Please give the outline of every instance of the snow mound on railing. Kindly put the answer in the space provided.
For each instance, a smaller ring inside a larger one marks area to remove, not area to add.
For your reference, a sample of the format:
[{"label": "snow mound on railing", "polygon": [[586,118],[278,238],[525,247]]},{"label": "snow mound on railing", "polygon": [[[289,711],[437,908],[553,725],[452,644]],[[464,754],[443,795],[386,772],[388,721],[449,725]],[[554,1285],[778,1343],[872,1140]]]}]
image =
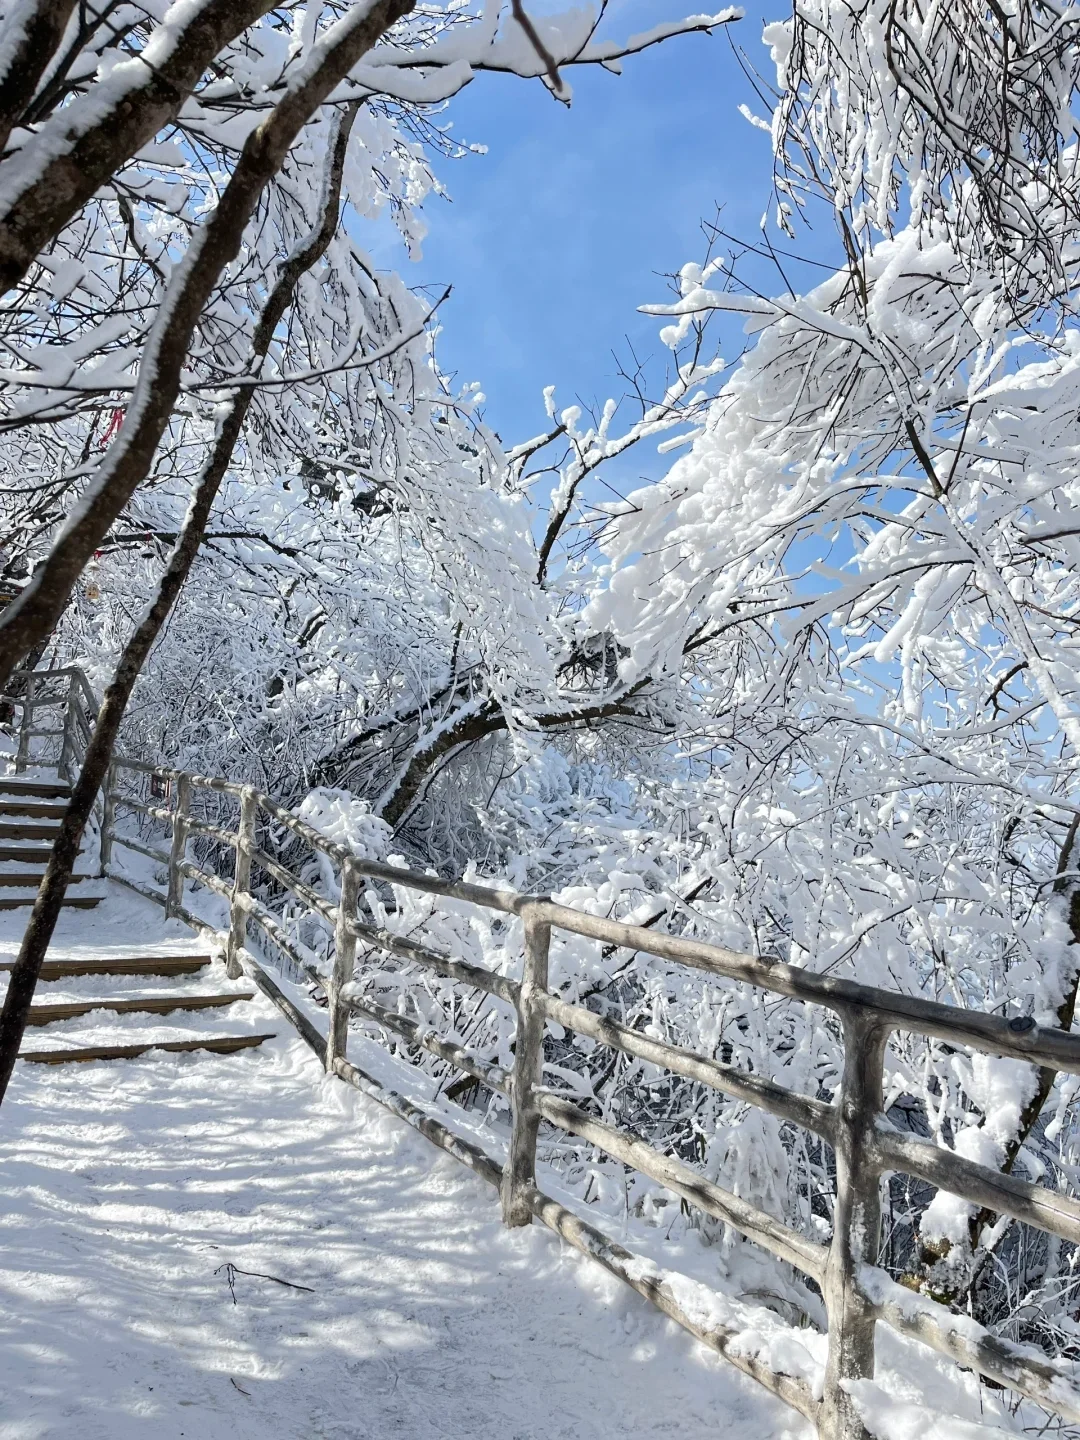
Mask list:
[{"label": "snow mound on railing", "polygon": [[368,803],[345,790],[319,786],[310,791],[296,811],[297,817],[331,841],[346,848],[360,859],[381,860],[386,856],[393,833],[391,827],[379,817],[372,814]]}]

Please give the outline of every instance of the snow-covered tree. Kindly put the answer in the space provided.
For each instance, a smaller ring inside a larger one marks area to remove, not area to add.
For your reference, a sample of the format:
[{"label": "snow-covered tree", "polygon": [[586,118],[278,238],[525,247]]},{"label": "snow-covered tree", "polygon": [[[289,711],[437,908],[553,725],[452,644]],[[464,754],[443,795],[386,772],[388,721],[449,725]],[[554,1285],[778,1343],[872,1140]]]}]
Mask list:
[{"label": "snow-covered tree", "polygon": [[[836,271],[798,293],[778,268],[772,296],[740,253],[683,267],[679,300],[656,307],[672,345],[708,314],[742,314],[751,340],[696,438],[664,479],[615,508],[603,542],[611,564],[587,615],[623,647],[618,674],[628,688],[643,674],[684,678],[689,637],[741,643],[759,659],[709,683],[683,751],[712,761],[694,800],[720,872],[703,917],[728,940],[779,949],[794,962],[1052,1024],[1071,1025],[1077,992],[1076,835],[1080,709],[1075,663],[1078,610],[1077,250],[1080,177],[1074,109],[1080,65],[1080,18],[1065,4],[931,6],[798,0],[791,19],[766,28],[780,91],[774,120],[779,225],[797,236],[800,211],[835,217],[839,253]],[[1054,1074],[1004,1062],[973,1063],[937,1046],[899,1040],[893,1049],[890,1099],[942,1142],[991,1164],[1073,1168],[1077,1136],[1053,1116]],[[955,1297],[983,1284],[986,1313],[995,1314],[993,1252],[1005,1243],[1023,1251],[1023,1281],[1054,1297],[1071,1286],[1045,1245],[1022,1242],[994,1217],[941,1197],[921,1219],[924,1264],[943,1256],[930,1281]],[[895,1254],[910,1265],[911,1198]]]}]

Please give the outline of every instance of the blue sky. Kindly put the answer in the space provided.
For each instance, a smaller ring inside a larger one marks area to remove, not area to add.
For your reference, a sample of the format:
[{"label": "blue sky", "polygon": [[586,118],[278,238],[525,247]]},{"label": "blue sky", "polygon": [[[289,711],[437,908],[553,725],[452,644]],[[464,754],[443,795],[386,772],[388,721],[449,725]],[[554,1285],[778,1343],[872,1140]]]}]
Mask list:
[{"label": "blue sky", "polygon": [[[488,154],[441,162],[438,170],[453,199],[432,198],[425,207],[430,229],[419,264],[394,255],[392,262],[411,284],[454,285],[443,313],[440,360],[462,380],[479,380],[487,397],[486,415],[509,443],[543,429],[542,388],[554,382],[562,404],[622,393],[612,350],[625,354],[628,335],[639,353],[663,362],[657,322],[636,312],[638,304],[666,299],[665,273],[704,252],[700,221],[723,205],[725,228],[752,237],[770,200],[770,138],[739,115],[739,101],[761,110],[724,33],[680,37],[626,62],[622,77],[598,69],[571,73],[574,101],[567,111],[538,82],[481,74],[448,109],[455,136],[488,146]],[[604,33],[626,36],[694,10],[665,0],[630,0],[609,7]],[[731,33],[765,74],[769,57],[760,40],[762,20],[784,14],[783,0],[757,0]],[[548,0],[543,9],[562,9],[558,0]]]}]

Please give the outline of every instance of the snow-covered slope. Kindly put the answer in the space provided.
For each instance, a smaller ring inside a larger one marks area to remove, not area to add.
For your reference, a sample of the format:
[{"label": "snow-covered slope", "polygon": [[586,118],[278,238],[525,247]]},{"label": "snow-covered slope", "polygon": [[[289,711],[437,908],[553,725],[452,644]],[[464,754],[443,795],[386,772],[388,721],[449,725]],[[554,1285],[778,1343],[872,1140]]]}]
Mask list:
[{"label": "snow-covered slope", "polygon": [[[540,1227],[507,1233],[490,1189],[362,1095],[329,1078],[269,1003],[259,997],[244,1008],[258,1027],[278,1034],[260,1049],[229,1057],[196,1054],[58,1067],[19,1065],[0,1120],[0,1184],[5,1221],[0,1233],[0,1437],[4,1440],[179,1440],[559,1440],[586,1436],[621,1440],[809,1437],[799,1418]],[[98,910],[64,915],[52,954],[145,947],[175,952],[200,948],[187,931],[138,899],[114,888]],[[15,953],[21,916],[0,916],[0,959]],[[117,1017],[102,1016],[100,1033],[116,1034]],[[183,1015],[159,1025],[191,1027]],[[87,983],[62,982],[74,997]]]}]

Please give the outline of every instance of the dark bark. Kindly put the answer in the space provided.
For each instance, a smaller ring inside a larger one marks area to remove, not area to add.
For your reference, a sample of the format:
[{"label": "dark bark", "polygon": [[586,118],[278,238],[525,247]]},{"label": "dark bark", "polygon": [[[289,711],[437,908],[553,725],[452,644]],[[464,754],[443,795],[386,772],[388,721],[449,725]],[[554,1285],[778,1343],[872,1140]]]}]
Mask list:
[{"label": "dark bark", "polygon": [[[273,7],[272,0],[218,0],[197,10],[166,58],[139,88],[118,96],[90,128],[46,162],[37,180],[17,195],[0,221],[0,294],[19,282],[41,251],[125,162],[176,116],[217,54]],[[53,126],[62,123],[62,111],[51,117]],[[0,96],[0,109],[6,109],[6,93]]]},{"label": "dark bark", "polygon": [[[1001,1168],[1004,1173],[1011,1173],[1023,1147],[1029,1138],[1047,1103],[1059,1072],[1051,1067],[1038,1067],[1034,1093],[1023,1108],[1016,1133],[1006,1146],[1005,1158]],[[1077,834],[1080,823],[1080,816],[1074,818],[1060,852],[1055,893],[1068,900],[1068,919],[1073,946],[1080,943],[1080,886],[1075,879],[1068,878],[1067,872],[1076,868]],[[1064,1031],[1072,1030],[1080,984],[1080,967],[1074,966],[1073,976],[1056,1011],[1057,1026]],[[984,1207],[971,1220],[971,1249],[976,1252],[982,1232],[998,1218],[993,1211]],[[968,1289],[973,1286],[989,1258],[989,1251],[984,1251],[974,1269]]]},{"label": "dark bark", "polygon": [[5,148],[12,129],[19,123],[34,97],[38,84],[62,40],[67,23],[74,8],[75,0],[37,0],[26,26],[22,40],[15,51],[0,85],[0,152]]},{"label": "dark bark", "polygon": [[[487,700],[479,710],[465,714],[454,724],[439,732],[426,743],[420,744],[380,808],[381,817],[395,827],[405,818],[418,796],[425,782],[439,764],[454,750],[479,741],[508,727],[506,713],[492,700]],[[632,718],[637,713],[629,702],[648,682],[643,679],[616,698],[578,706],[572,709],[534,716],[534,725],[543,730],[571,729],[618,717]]]},{"label": "dark bark", "polygon": [[0,1017],[0,1099],[2,1103],[19,1051],[41,969],[70,882],[83,833],[109,765],[121,721],[136,680],[194,560],[225,466],[217,473],[206,470],[153,604],[129,641],[103,698],[83,764],[67,805],[13,970]]}]

